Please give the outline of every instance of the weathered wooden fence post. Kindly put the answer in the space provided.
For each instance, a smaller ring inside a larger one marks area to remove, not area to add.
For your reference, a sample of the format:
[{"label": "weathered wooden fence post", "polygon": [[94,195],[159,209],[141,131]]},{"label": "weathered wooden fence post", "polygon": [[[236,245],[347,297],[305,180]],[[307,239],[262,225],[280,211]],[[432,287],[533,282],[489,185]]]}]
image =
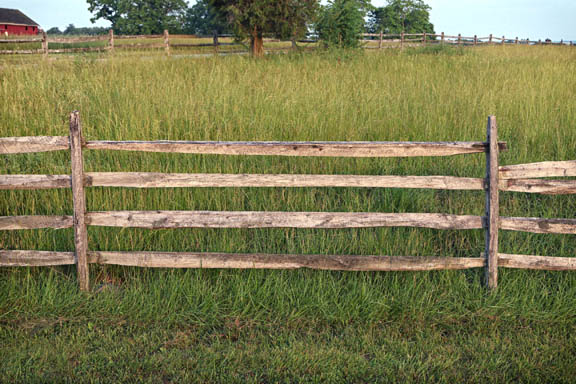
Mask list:
[{"label": "weathered wooden fence post", "polygon": [[400,45],[401,49],[403,49],[404,41],[404,31],[402,31],[401,34],[401,38]]},{"label": "weathered wooden fence post", "polygon": [[427,34],[425,31],[423,34],[422,41],[423,45],[426,45]]},{"label": "weathered wooden fence post", "polygon": [[70,116],[70,140],[71,162],[71,178],[73,201],[73,215],[75,250],[75,259],[77,267],[77,272],[80,289],[83,291],[89,291],[89,273],[87,255],[88,242],[87,235],[87,229],[85,217],[86,211],[86,206],[84,188],[84,178],[82,148],[83,144],[82,130],[78,111],[73,111]]},{"label": "weathered wooden fence post", "polygon": [[499,152],[497,128],[496,120],[495,116],[489,116],[487,124],[487,141],[486,164],[486,177],[485,181],[486,201],[485,226],[485,247],[486,269],[486,283],[489,288],[496,288],[498,283],[498,241],[499,219],[499,166],[498,162]]},{"label": "weathered wooden fence post", "polygon": [[379,43],[378,48],[381,49],[382,49],[383,39],[383,32],[381,29],[379,37]]},{"label": "weathered wooden fence post", "polygon": [[114,51],[114,33],[113,29],[110,29],[109,32],[109,51],[112,52]]},{"label": "weathered wooden fence post", "polygon": [[45,57],[47,57],[49,52],[48,47],[48,42],[47,35],[45,31],[42,31],[42,48],[44,56]]},{"label": "weathered wooden fence post", "polygon": [[444,32],[441,32],[441,44],[444,44],[445,40],[445,36]]},{"label": "weathered wooden fence post", "polygon": [[477,44],[478,40],[477,39],[477,35],[474,35],[474,43],[473,43],[475,47]]},{"label": "weathered wooden fence post", "polygon": [[459,32],[458,36],[457,45],[460,46],[461,42],[461,35]]},{"label": "weathered wooden fence post", "polygon": [[217,56],[219,53],[219,45],[218,34],[215,30],[213,33],[213,37],[214,53]]},{"label": "weathered wooden fence post", "polygon": [[164,44],[166,55],[170,56],[170,47],[169,38],[169,34],[168,30],[164,30]]}]

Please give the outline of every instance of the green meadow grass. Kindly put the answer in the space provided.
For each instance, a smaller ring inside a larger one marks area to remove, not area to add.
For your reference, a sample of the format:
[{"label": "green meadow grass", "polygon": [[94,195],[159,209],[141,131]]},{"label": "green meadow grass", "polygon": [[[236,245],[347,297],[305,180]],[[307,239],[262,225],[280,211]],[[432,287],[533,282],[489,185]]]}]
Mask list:
[{"label": "green meadow grass", "polygon": [[[204,382],[371,382],[469,381],[572,382],[576,374],[576,273],[500,269],[500,287],[492,294],[483,288],[483,270],[394,273],[355,273],[318,271],[164,270],[92,265],[90,270],[95,293],[79,293],[74,268],[0,268],[0,381],[15,382],[89,381]],[[258,61],[247,57],[145,58],[118,56],[105,60],[83,56],[72,60],[3,62],[0,71],[0,136],[66,135],[69,112],[79,109],[86,139],[131,140],[324,140],[483,141],[487,115],[496,114],[501,139],[508,142],[510,150],[500,155],[501,164],[576,159],[576,51],[568,47],[482,47],[471,49],[383,50],[379,52],[272,55]],[[483,232],[398,228],[328,230],[280,229],[194,229],[160,230],[89,228],[90,250],[132,250],[403,255],[457,257],[479,257],[484,248]],[[483,192],[342,188],[135,189],[93,188],[87,190],[88,210],[228,210],[434,212],[482,215],[484,204]],[[483,177],[486,160],[482,154],[441,158],[378,159],[256,157],[85,151],[86,171],[443,175]],[[0,191],[0,215],[72,214],[72,199],[69,190]],[[513,216],[576,218],[576,198],[502,192],[500,215]],[[501,231],[501,252],[575,257],[576,239],[573,235],[539,235]],[[0,232],[0,249],[74,250],[72,230],[36,230]],[[69,152],[1,156],[0,173],[69,174]]]}]

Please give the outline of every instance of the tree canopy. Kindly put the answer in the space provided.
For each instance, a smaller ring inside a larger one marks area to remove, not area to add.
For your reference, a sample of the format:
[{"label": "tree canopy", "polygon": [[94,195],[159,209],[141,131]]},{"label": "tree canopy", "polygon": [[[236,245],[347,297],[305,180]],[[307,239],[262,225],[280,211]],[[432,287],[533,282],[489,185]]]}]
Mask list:
[{"label": "tree canopy", "polygon": [[368,24],[368,32],[377,33],[381,31],[394,34],[403,32],[406,33],[434,33],[434,27],[430,20],[429,10],[432,9],[422,0],[389,0],[387,6],[373,9],[370,13]]},{"label": "tree canopy", "polygon": [[239,38],[250,38],[251,53],[255,56],[261,56],[263,52],[263,34],[269,34],[281,38],[289,38],[294,39],[306,33],[308,24],[313,20],[319,5],[319,0],[211,0],[211,4],[224,14]]},{"label": "tree canopy", "polygon": [[358,47],[365,25],[365,17],[371,6],[368,0],[330,0],[327,5],[322,7],[316,28],[320,38],[325,45],[334,47],[351,48]]},{"label": "tree canopy", "polygon": [[161,34],[165,29],[171,32],[179,32],[182,30],[183,18],[187,8],[186,0],[87,0],[89,7],[89,11],[93,13],[92,23],[100,19],[108,20],[112,25],[115,32],[121,34]]},{"label": "tree canopy", "polygon": [[232,33],[232,29],[224,14],[211,5],[210,0],[197,0],[197,2],[187,10],[184,20],[184,24],[183,29],[185,33],[198,35],[225,34]]}]

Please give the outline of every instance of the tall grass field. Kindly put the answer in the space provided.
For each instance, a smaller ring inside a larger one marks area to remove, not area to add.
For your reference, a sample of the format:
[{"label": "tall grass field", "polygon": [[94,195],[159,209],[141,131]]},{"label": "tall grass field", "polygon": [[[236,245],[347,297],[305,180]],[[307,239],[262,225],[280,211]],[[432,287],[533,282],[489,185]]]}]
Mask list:
[{"label": "tall grass field", "polygon": [[[0,268],[0,382],[331,382],[573,382],[576,378],[576,273],[500,269],[499,288],[492,293],[483,287],[484,270],[417,272],[368,272],[154,269],[91,265],[92,293],[79,292],[74,267]],[[269,55],[260,61],[245,56],[196,58],[79,56],[46,60],[34,57],[0,63],[0,137],[68,134],[68,113],[79,109],[86,140],[102,140],[439,141],[485,141],[487,115],[496,115],[500,137],[510,148],[499,157],[502,164],[576,159],[576,51],[573,47],[526,46],[499,46],[462,49],[418,49]],[[327,229],[196,229],[150,230],[89,227],[90,250],[131,251],[183,251],[463,257],[479,257],[485,248],[483,230],[446,231],[413,228]],[[484,192],[405,189],[339,188],[178,188],[158,189],[90,188],[86,190],[88,210],[219,210],[361,212],[421,212],[484,215]],[[266,173],[485,176],[484,154],[435,158],[377,159],[262,157],[85,151],[85,170],[191,173]],[[0,191],[0,215],[72,215],[71,190]],[[575,196],[557,196],[501,192],[501,216],[576,218]],[[506,253],[576,257],[575,235],[546,235],[500,231],[500,251]],[[70,152],[0,156],[0,174],[70,174]],[[74,250],[73,230],[1,231],[0,249]]]}]

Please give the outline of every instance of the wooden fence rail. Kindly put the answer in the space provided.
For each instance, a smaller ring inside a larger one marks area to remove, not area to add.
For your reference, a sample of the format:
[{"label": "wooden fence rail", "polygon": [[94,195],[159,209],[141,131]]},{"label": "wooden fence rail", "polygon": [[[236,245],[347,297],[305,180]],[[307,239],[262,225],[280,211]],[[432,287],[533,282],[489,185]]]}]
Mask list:
[{"label": "wooden fence rail", "polygon": [[[70,136],[49,136],[0,138],[0,151],[2,155],[70,150],[72,167],[70,175],[0,175],[0,190],[29,190],[59,188],[70,188],[73,193],[73,216],[0,216],[0,230],[55,229],[74,228],[75,252],[20,250],[0,250],[0,266],[43,266],[77,264],[80,289],[89,290],[89,263],[150,267],[191,268],[257,268],[286,269],[303,268],[357,271],[418,271],[447,269],[486,268],[486,284],[492,288],[497,287],[498,267],[558,270],[576,270],[576,258],[503,254],[498,251],[498,230],[521,231],[535,233],[576,234],[576,219],[513,217],[499,217],[499,191],[551,194],[576,194],[576,180],[549,180],[542,177],[576,176],[576,160],[499,166],[499,152],[507,150],[506,142],[498,142],[496,120],[492,115],[488,118],[486,142],[220,142],[198,141],[85,141],[82,136],[79,114],[75,112],[70,115]],[[155,228],[316,228],[323,229],[389,227],[409,227],[445,230],[485,230],[485,252],[482,257],[444,257],[312,255],[151,252],[124,252],[90,251],[87,247],[89,226]],[[86,212],[85,189],[92,187],[166,188],[181,187],[346,187],[369,188],[408,188],[462,190],[484,190],[486,195],[486,214],[482,216],[429,213],[217,211],[116,211]],[[228,155],[254,155],[334,157],[394,157],[449,156],[482,153],[486,155],[486,178],[440,176],[266,174],[195,174],[135,172],[83,172],[83,152],[87,150],[111,150]]]}]

